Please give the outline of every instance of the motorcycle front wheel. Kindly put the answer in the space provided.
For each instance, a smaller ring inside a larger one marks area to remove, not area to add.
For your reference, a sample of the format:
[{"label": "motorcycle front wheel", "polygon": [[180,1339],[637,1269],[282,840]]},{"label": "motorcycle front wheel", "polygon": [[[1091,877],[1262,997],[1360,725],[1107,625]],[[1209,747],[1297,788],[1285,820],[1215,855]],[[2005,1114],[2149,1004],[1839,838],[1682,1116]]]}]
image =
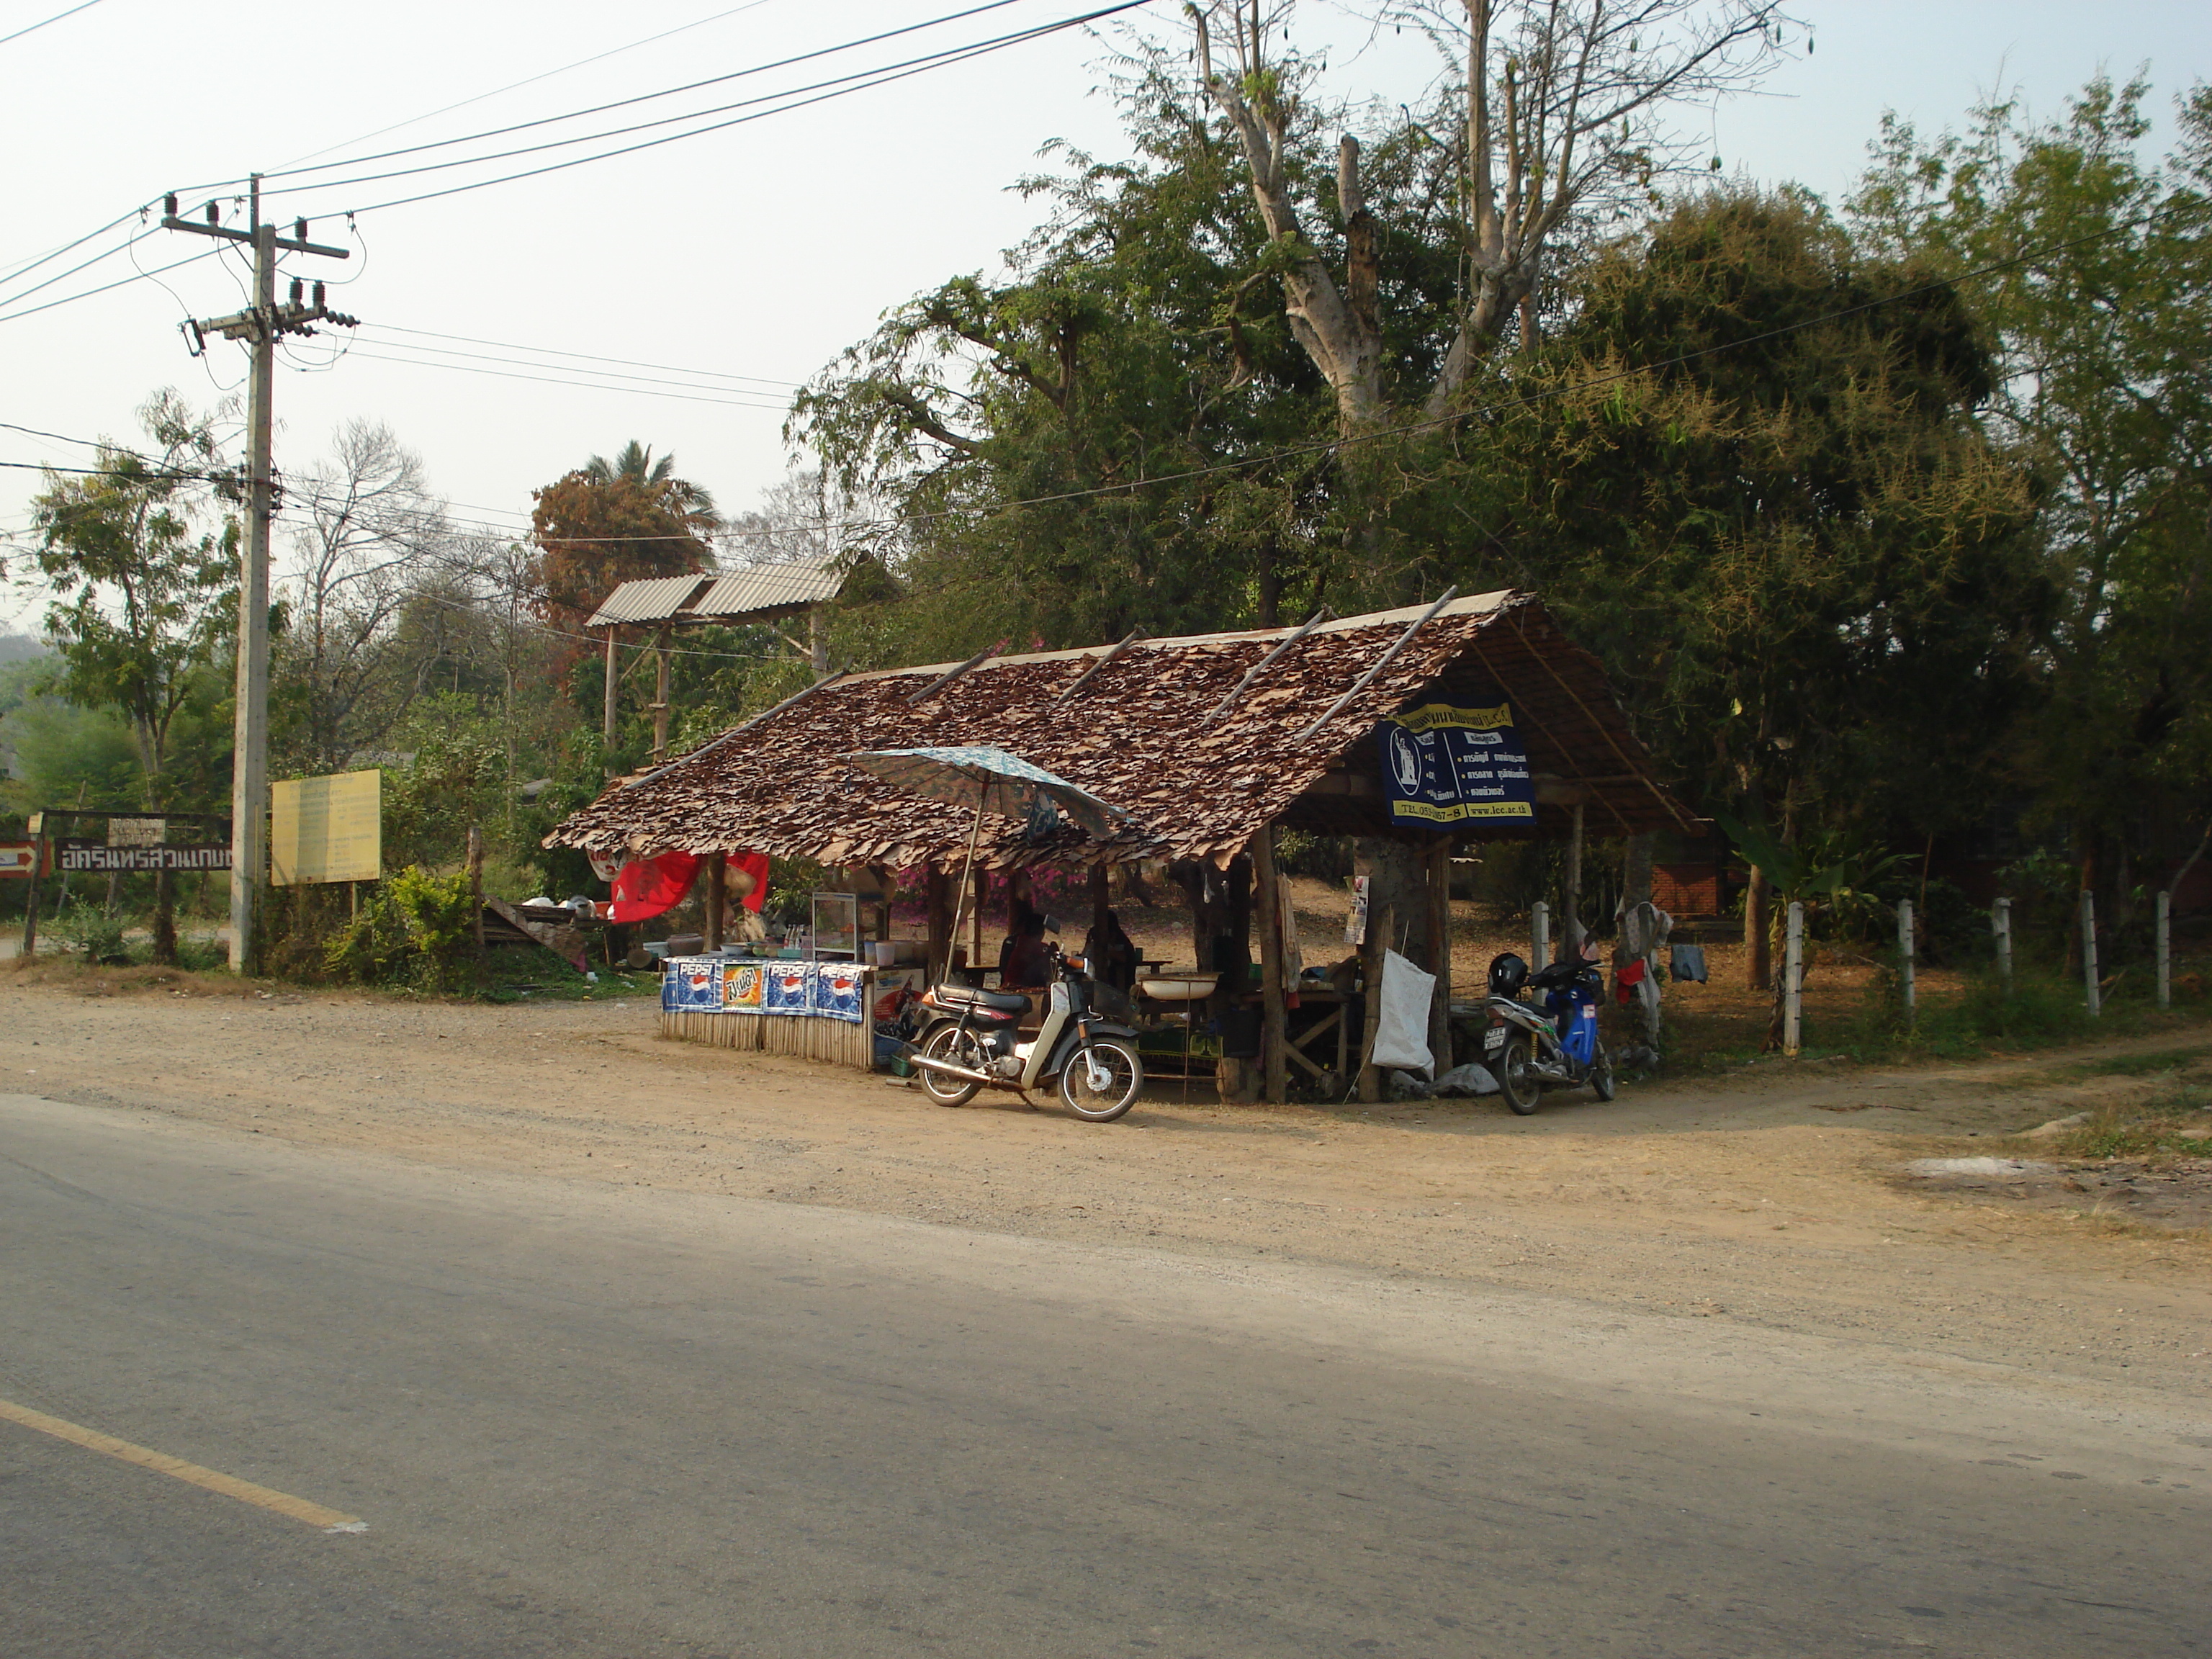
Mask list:
[{"label": "motorcycle front wheel", "polygon": [[1534,1072],[1534,1056],[1530,1037],[1516,1030],[1509,1036],[1493,1070],[1503,1097],[1514,1114],[1526,1116],[1538,1110],[1541,1095],[1541,1085]]},{"label": "motorcycle front wheel", "polygon": [[1595,1048],[1588,1081],[1601,1102],[1611,1102],[1616,1097],[1617,1085],[1614,1065],[1609,1048],[1601,1042]]},{"label": "motorcycle front wheel", "polygon": [[[971,1069],[982,1069],[987,1061],[981,1046],[972,1032],[963,1033],[956,1024],[942,1024],[925,1038],[921,1052],[924,1058],[940,1060]],[[981,1085],[977,1082],[944,1074],[923,1066],[917,1068],[925,1093],[937,1103],[949,1107],[960,1107],[974,1097]]]},{"label": "motorcycle front wheel", "polygon": [[[1119,1119],[1132,1108],[1142,1090],[1144,1077],[1140,1059],[1133,1047],[1119,1038],[1097,1037],[1070,1056],[1060,1076],[1060,1091],[1063,1102],[1072,1114],[1087,1121],[1105,1122]],[[1095,1087],[1090,1073],[1094,1060],[1105,1074],[1104,1087]]]}]

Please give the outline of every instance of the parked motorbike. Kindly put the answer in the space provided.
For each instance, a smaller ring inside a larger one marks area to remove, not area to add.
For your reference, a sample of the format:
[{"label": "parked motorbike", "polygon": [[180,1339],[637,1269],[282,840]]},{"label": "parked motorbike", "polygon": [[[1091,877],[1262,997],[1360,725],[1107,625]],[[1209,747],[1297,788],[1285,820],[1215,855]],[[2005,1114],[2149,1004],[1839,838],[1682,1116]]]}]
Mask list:
[{"label": "parked motorbike", "polygon": [[1103,1018],[1091,1008],[1092,985],[1081,957],[1067,956],[1048,942],[1054,977],[1042,1026],[1033,1041],[1018,1041],[1018,1022],[1032,1006],[1029,996],[950,984],[934,986],[921,998],[927,1022],[908,1048],[926,1093],[943,1106],[962,1106],[986,1085],[1013,1089],[1026,1098],[1031,1090],[1056,1082],[1061,1102],[1078,1117],[1097,1123],[1115,1121],[1131,1109],[1143,1087],[1144,1075],[1134,1030]]},{"label": "parked motorbike", "polygon": [[[1603,986],[1602,972],[1595,962],[1573,957],[1531,974],[1525,961],[1510,951],[1495,958],[1491,965],[1486,1007],[1490,1018],[1483,1036],[1484,1062],[1498,1081],[1501,1095],[1515,1115],[1534,1114],[1545,1088],[1588,1085],[1602,1102],[1615,1098],[1616,1085],[1613,1057],[1598,1036],[1597,1007]],[[1541,1007],[1521,1000],[1523,989],[1541,997]]]}]

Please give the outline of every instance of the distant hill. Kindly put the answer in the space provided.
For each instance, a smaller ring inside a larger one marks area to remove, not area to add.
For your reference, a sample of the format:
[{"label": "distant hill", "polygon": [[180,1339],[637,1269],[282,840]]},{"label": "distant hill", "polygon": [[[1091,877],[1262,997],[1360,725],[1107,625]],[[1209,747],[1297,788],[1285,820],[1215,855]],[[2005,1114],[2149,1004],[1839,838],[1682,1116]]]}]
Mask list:
[{"label": "distant hill", "polygon": [[49,646],[35,636],[21,634],[0,635],[0,664],[38,659],[51,654]]}]

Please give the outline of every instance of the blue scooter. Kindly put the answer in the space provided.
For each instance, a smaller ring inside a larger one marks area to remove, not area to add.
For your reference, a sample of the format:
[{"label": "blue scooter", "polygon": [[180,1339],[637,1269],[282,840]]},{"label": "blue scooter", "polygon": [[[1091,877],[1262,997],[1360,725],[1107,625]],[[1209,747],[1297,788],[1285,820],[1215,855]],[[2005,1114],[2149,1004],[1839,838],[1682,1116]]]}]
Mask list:
[{"label": "blue scooter", "polygon": [[[1528,1116],[1537,1110],[1544,1088],[1588,1085],[1602,1102],[1615,1098],[1616,1083],[1613,1057],[1598,1036],[1598,1000],[1603,988],[1602,971],[1593,960],[1570,957],[1531,974],[1524,960],[1510,951],[1494,959],[1490,969],[1482,1058],[1514,1114]],[[1524,989],[1540,996],[1540,1008],[1521,999]]]}]

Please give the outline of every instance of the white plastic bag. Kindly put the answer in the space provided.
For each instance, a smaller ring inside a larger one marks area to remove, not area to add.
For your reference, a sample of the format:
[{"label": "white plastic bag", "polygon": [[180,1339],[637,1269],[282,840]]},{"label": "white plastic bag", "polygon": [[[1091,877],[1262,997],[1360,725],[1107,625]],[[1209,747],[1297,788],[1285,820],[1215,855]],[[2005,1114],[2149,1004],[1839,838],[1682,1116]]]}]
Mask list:
[{"label": "white plastic bag", "polygon": [[1427,1039],[1436,978],[1394,951],[1386,951],[1381,978],[1378,1030],[1370,1063],[1376,1066],[1416,1071],[1426,1078],[1433,1072],[1433,1059]]}]

